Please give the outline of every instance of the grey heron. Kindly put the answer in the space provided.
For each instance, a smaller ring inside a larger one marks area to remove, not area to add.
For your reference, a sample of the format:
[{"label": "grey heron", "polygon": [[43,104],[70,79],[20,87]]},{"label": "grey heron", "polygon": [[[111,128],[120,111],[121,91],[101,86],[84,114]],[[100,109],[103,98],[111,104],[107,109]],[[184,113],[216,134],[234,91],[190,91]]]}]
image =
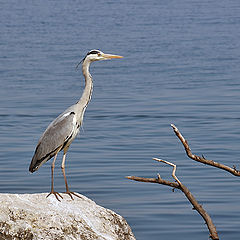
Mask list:
[{"label": "grey heron", "polygon": [[73,199],[73,195],[80,197],[69,189],[65,172],[65,166],[66,154],[68,150],[70,145],[77,135],[82,124],[85,111],[89,102],[91,98],[93,88],[93,84],[92,77],[89,71],[90,64],[95,61],[112,59],[113,58],[122,58],[122,56],[109,54],[106,54],[98,50],[90,50],[81,62],[77,66],[82,62],[82,72],[85,78],[85,87],[81,97],[77,103],[69,107],[54,120],[50,124],[42,135],[39,140],[33,157],[31,163],[29,167],[29,171],[33,173],[40,168],[42,164],[54,157],[51,167],[51,190],[47,197],[52,194],[59,200],[58,196],[63,198],[59,193],[54,190],[54,171],[55,163],[58,153],[63,149],[63,155],[61,167],[65,182],[66,188],[66,193]]}]

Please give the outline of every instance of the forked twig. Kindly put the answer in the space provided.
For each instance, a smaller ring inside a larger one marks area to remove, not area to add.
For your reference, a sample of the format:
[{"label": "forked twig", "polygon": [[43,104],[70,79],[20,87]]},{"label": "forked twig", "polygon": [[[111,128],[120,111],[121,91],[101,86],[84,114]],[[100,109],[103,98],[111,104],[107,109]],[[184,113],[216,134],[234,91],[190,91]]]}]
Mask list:
[{"label": "forked twig", "polygon": [[208,227],[210,233],[210,237],[213,239],[219,239],[218,236],[216,229],[216,228],[207,212],[203,209],[203,207],[199,204],[195,198],[191,193],[187,187],[181,183],[181,181],[177,178],[175,174],[176,170],[176,165],[174,164],[160,159],[154,158],[154,160],[165,163],[169,165],[173,166],[172,177],[176,180],[180,187],[180,189],[185,195],[193,206],[193,209],[197,210],[200,215],[202,216],[206,223]]},{"label": "forked twig", "polygon": [[210,236],[211,239],[215,240],[219,240],[218,234],[217,233],[216,228],[207,212],[203,209],[203,208],[197,201],[185,185],[182,184],[180,180],[176,177],[176,165],[170,162],[156,158],[152,158],[155,160],[159,162],[163,162],[164,163],[172,166],[173,167],[172,176],[176,181],[177,182],[170,182],[162,179],[158,173],[158,179],[150,178],[144,178],[132,176],[125,177],[129,179],[137,181],[146,182],[157,183],[180,189],[185,195],[189,201],[193,206],[193,209],[197,210],[198,212],[202,217],[205,221],[209,230]]},{"label": "forked twig", "polygon": [[233,168],[232,168],[223,164],[221,164],[212,160],[208,160],[203,157],[198,156],[193,154],[190,148],[188,143],[178,129],[174,124],[171,124],[171,126],[173,129],[177,137],[179,138],[183,145],[185,149],[187,156],[192,159],[196,161],[200,162],[204,164],[210,165],[214,167],[222,169],[229,172],[230,173],[236,176],[240,176],[240,171],[236,169],[235,165]]}]

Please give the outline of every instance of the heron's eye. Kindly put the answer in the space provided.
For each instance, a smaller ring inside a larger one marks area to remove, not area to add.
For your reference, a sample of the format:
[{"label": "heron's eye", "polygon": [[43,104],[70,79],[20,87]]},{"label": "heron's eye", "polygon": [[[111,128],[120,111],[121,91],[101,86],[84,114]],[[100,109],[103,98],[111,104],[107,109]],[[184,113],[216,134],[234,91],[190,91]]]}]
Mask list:
[{"label": "heron's eye", "polygon": [[101,56],[101,53],[98,53],[98,56]]}]

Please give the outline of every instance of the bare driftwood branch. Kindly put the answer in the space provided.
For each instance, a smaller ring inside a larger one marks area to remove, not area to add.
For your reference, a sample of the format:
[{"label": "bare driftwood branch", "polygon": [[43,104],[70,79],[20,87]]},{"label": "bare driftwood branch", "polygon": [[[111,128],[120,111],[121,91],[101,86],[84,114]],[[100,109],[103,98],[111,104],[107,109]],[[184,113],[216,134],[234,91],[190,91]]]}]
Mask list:
[{"label": "bare driftwood branch", "polygon": [[192,159],[196,161],[200,162],[204,164],[210,165],[214,167],[222,169],[229,172],[230,173],[236,176],[240,176],[240,171],[235,168],[237,167],[233,166],[233,168],[232,168],[223,164],[221,164],[212,160],[208,160],[203,157],[198,156],[193,154],[189,146],[187,141],[182,135],[178,129],[174,124],[171,124],[171,126],[173,129],[177,137],[179,138],[183,145],[185,149],[187,156]]},{"label": "bare driftwood branch", "polygon": [[179,188],[180,190],[179,184],[175,183],[177,182],[172,182],[165,180],[160,177],[160,175],[158,175],[158,178],[146,178],[133,176],[129,176],[125,177],[128,178],[128,179],[137,181],[142,182],[156,183],[168,186],[175,188]]},{"label": "bare driftwood branch", "polygon": [[197,201],[186,186],[182,184],[180,180],[176,177],[176,165],[170,162],[165,161],[157,158],[152,158],[158,162],[162,162],[169,165],[173,166],[172,177],[177,181],[175,182],[171,182],[164,180],[160,177],[160,174],[158,174],[158,178],[146,178],[131,176],[127,176],[128,179],[143,182],[157,183],[180,189],[185,195],[189,201],[192,205],[194,210],[197,210],[198,212],[206,222],[210,234],[210,238],[214,240],[219,240],[218,234],[216,230],[216,228],[207,212],[203,209],[203,208]]}]

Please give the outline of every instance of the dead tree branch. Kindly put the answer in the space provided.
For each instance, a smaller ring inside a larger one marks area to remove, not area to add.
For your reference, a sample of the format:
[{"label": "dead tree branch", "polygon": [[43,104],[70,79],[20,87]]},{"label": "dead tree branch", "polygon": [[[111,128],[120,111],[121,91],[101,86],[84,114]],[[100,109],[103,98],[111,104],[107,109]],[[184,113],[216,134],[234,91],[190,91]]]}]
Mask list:
[{"label": "dead tree branch", "polygon": [[180,190],[179,184],[175,183],[177,182],[172,182],[165,180],[160,177],[160,175],[158,175],[158,178],[146,178],[133,176],[129,176],[125,177],[128,178],[128,179],[137,181],[142,182],[156,183],[168,186],[175,188],[179,188]]},{"label": "dead tree branch", "polygon": [[197,201],[185,185],[182,184],[180,180],[176,177],[176,165],[170,162],[165,161],[157,158],[152,158],[155,160],[159,162],[163,162],[164,163],[172,166],[173,167],[172,176],[176,181],[177,182],[171,182],[164,180],[160,177],[160,174],[158,174],[158,178],[146,178],[131,176],[127,176],[128,179],[143,182],[157,183],[180,189],[185,195],[189,201],[192,205],[194,210],[197,210],[198,212],[206,222],[210,234],[210,238],[214,240],[219,240],[218,234],[217,233],[216,228],[207,212],[203,209],[203,208]]},{"label": "dead tree branch", "polygon": [[203,157],[198,156],[193,154],[191,150],[187,141],[182,135],[178,129],[174,124],[171,124],[171,126],[173,129],[177,137],[179,138],[183,145],[185,149],[186,153],[188,157],[194,160],[202,163],[205,164],[218,168],[222,169],[229,172],[230,173],[236,176],[240,176],[240,171],[235,168],[237,167],[234,167],[232,168],[223,164],[221,164],[212,160],[208,160]]}]

